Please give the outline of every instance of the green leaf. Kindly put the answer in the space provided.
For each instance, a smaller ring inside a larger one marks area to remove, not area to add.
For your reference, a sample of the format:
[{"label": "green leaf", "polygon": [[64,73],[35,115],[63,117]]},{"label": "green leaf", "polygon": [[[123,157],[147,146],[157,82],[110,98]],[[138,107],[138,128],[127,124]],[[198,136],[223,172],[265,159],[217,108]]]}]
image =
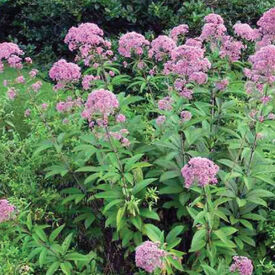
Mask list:
[{"label": "green leaf", "polygon": [[183,186],[179,185],[169,185],[171,186],[167,186],[163,188],[162,187],[159,191],[159,194],[177,194],[182,192],[183,190]]},{"label": "green leaf", "polygon": [[43,248],[39,256],[39,264],[40,268],[45,264],[47,256],[47,252],[48,252],[46,248]]},{"label": "green leaf", "polygon": [[50,267],[48,269],[46,275],[53,275],[58,268],[59,268],[60,264],[59,262],[56,262],[52,263]]},{"label": "green leaf", "polygon": [[206,229],[201,229],[197,231],[196,232],[193,237],[190,250],[189,251],[189,252],[193,252],[198,251],[204,247],[205,247],[206,243],[205,239],[206,235]]},{"label": "green leaf", "polygon": [[54,230],[50,235],[49,240],[51,242],[53,242],[57,237],[63,229],[65,226],[65,224],[62,225]]},{"label": "green leaf", "polygon": [[180,271],[184,271],[182,265],[179,261],[175,259],[171,256],[168,256],[167,258],[169,263],[173,266],[178,270]]},{"label": "green leaf", "polygon": [[238,236],[241,240],[254,247],[256,246],[255,241],[253,239],[246,235],[238,235]]},{"label": "green leaf", "polygon": [[217,274],[215,269],[214,269],[208,265],[206,264],[202,264],[202,267],[204,271],[207,275],[213,275]]},{"label": "green leaf", "polygon": [[214,215],[215,215],[219,217],[224,220],[224,221],[229,222],[229,221],[226,215],[220,210],[216,210],[214,211]]},{"label": "green leaf", "polygon": [[120,207],[117,213],[116,220],[117,227],[117,231],[121,230],[120,229],[122,224],[121,223],[123,217],[125,212],[125,206],[121,208]]},{"label": "green leaf", "polygon": [[74,233],[70,233],[65,239],[62,244],[62,247],[63,253],[66,253],[70,246],[72,240],[73,234]]},{"label": "green leaf", "polygon": [[161,237],[162,233],[159,228],[152,224],[145,224],[144,227],[145,234],[148,236],[151,241],[156,242],[161,242]]},{"label": "green leaf", "polygon": [[124,201],[121,199],[116,199],[112,201],[105,206],[103,210],[103,214],[106,214],[107,211],[117,204],[121,203],[122,202]]},{"label": "green leaf", "polygon": [[66,260],[75,261],[89,262],[93,256],[91,255],[84,255],[77,252],[71,252],[73,253],[68,253],[65,257]]},{"label": "green leaf", "polygon": [[243,225],[247,228],[253,231],[253,225],[248,221],[244,219],[240,219],[240,223]]},{"label": "green leaf", "polygon": [[34,231],[37,235],[39,238],[40,239],[44,242],[45,242],[49,241],[47,239],[47,237],[45,233],[44,230],[39,227],[35,227]]},{"label": "green leaf", "polygon": [[160,182],[163,182],[169,179],[175,178],[180,176],[180,175],[179,171],[168,171],[166,172],[165,172],[161,175],[160,180]]},{"label": "green leaf", "polygon": [[159,215],[156,212],[152,211],[148,210],[150,209],[140,209],[140,215],[143,217],[152,219],[160,221]]},{"label": "green leaf", "polygon": [[183,231],[184,227],[185,226],[179,225],[177,226],[175,226],[168,234],[166,238],[166,241],[168,244],[174,242],[179,234]]},{"label": "green leaf", "polygon": [[215,230],[214,232],[217,237],[224,243],[226,244],[226,246],[234,248],[235,246],[235,244],[227,238],[227,236],[223,231],[219,229],[220,230]]},{"label": "green leaf", "polygon": [[70,263],[68,262],[63,262],[65,263],[61,263],[60,266],[62,270],[64,273],[64,274],[68,275],[71,275],[71,271],[72,267]]},{"label": "green leaf", "polygon": [[138,193],[144,189],[146,187],[153,182],[157,180],[157,178],[151,178],[149,179],[145,179],[137,183],[132,190],[132,194],[134,195]]}]

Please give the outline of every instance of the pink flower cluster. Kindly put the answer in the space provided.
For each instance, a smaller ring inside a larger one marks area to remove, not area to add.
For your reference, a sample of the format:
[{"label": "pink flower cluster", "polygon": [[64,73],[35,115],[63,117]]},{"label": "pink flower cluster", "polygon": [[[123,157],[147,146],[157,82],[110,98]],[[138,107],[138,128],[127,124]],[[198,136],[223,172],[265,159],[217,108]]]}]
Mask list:
[{"label": "pink flower cluster", "polygon": [[122,56],[130,58],[132,55],[133,54],[140,56],[143,54],[145,48],[147,48],[150,44],[151,43],[147,40],[146,40],[144,36],[135,32],[131,32],[124,34],[119,40],[119,46],[118,51]]},{"label": "pink flower cluster", "polygon": [[173,101],[172,98],[168,97],[164,97],[164,98],[158,101],[158,108],[161,110],[172,110],[172,105]]},{"label": "pink flower cluster", "polygon": [[128,138],[126,137],[129,133],[130,132],[126,129],[122,129],[118,132],[110,132],[110,136],[115,139],[121,142],[122,146],[127,147],[131,146],[130,145],[130,142]]},{"label": "pink flower cluster", "polygon": [[176,46],[176,45],[175,41],[167,36],[163,35],[161,35],[159,36],[151,42],[151,47],[148,53],[148,54],[150,58],[154,57],[157,61],[161,61],[168,57],[170,57],[171,53],[171,52]]},{"label": "pink flower cluster", "polygon": [[215,85],[216,89],[221,91],[226,89],[229,83],[228,79],[223,79],[223,80],[216,82]]},{"label": "pink flower cluster", "polygon": [[166,255],[166,252],[164,250],[160,249],[158,244],[150,241],[145,241],[145,242],[136,248],[135,257],[136,266],[141,268],[150,273],[154,271],[158,268],[162,269],[164,265],[163,261],[163,257],[167,256]]},{"label": "pink flower cluster", "polygon": [[34,92],[38,92],[41,88],[42,86],[42,82],[40,81],[38,81],[34,83],[31,85],[31,89],[32,88]]},{"label": "pink flower cluster", "polygon": [[84,58],[84,63],[86,66],[90,65],[91,61],[94,61],[98,58],[96,57],[105,58],[113,55],[113,52],[109,49],[111,49],[111,43],[103,38],[103,30],[99,28],[96,24],[90,23],[83,23],[76,27],[72,27],[67,34],[64,41],[69,47],[70,51],[79,50],[79,54],[76,58],[76,60],[80,60],[80,59]]},{"label": "pink flower cluster", "polygon": [[100,79],[100,77],[98,76],[89,75],[85,75],[83,78],[82,82],[82,86],[84,90],[89,90],[91,86],[93,81]]},{"label": "pink flower cluster", "polygon": [[275,82],[275,45],[269,45],[259,49],[254,55],[250,56],[249,61],[251,62],[252,66],[251,70],[249,69],[245,69],[245,75],[254,82],[263,83],[271,83]]},{"label": "pink flower cluster", "polygon": [[108,120],[108,116],[114,113],[115,109],[119,108],[119,103],[115,95],[111,92],[107,90],[101,89],[97,90],[95,90],[89,94],[87,100],[85,104],[85,107],[82,113],[82,117],[88,120],[89,121],[91,121],[94,116],[98,115],[105,120]]},{"label": "pink flower cluster", "polygon": [[253,271],[253,265],[251,260],[246,257],[242,256],[234,256],[233,258],[234,262],[230,267],[230,272],[239,272],[240,275],[252,275]]},{"label": "pink flower cluster", "polygon": [[55,88],[58,89],[65,87],[66,84],[71,83],[77,82],[80,78],[81,76],[80,67],[76,64],[67,62],[66,60],[62,59],[53,64],[53,65],[49,72],[49,74],[50,78],[58,82]]},{"label": "pink flower cluster", "polygon": [[0,202],[0,223],[10,220],[11,217],[15,210],[15,207],[9,203],[9,201],[5,199],[1,199]]},{"label": "pink flower cluster", "polygon": [[63,113],[71,111],[73,108],[77,107],[81,107],[82,105],[82,99],[80,98],[75,99],[77,100],[73,100],[72,97],[67,97],[66,101],[62,101],[57,103],[56,108],[56,109],[59,113]]},{"label": "pink flower cluster", "polygon": [[249,41],[255,41],[259,39],[260,35],[259,30],[255,29],[253,29],[247,24],[238,23],[233,26],[235,34],[236,34],[242,38]]},{"label": "pink flower cluster", "polygon": [[181,25],[174,27],[170,32],[170,37],[176,42],[178,41],[178,37],[180,36],[184,36],[187,32],[188,34],[189,29],[188,25],[184,24],[181,24]]},{"label": "pink flower cluster", "polygon": [[181,170],[182,175],[185,179],[185,187],[188,188],[195,182],[196,182],[202,187],[209,184],[216,184],[217,180],[216,175],[219,170],[219,167],[209,159],[200,157],[193,157]]},{"label": "pink flower cluster", "polygon": [[10,67],[20,69],[22,69],[23,65],[22,64],[22,58],[18,56],[25,54],[24,53],[16,44],[8,42],[2,42],[4,43],[0,43],[0,71],[4,70],[3,69],[3,61],[6,59]]},{"label": "pink flower cluster", "polygon": [[187,99],[192,99],[192,97],[193,91],[189,89],[184,86],[186,83],[187,82],[183,79],[177,78],[174,83],[174,85],[175,89],[179,91],[180,92],[179,95]]},{"label": "pink flower cluster", "polygon": [[7,92],[7,97],[8,95],[9,100],[14,100],[17,95],[15,88],[11,87],[13,88],[9,88]]},{"label": "pink flower cluster", "polygon": [[257,24],[260,28],[261,33],[265,34],[264,35],[268,34],[269,35],[275,35],[275,7],[274,7],[264,13],[262,17],[258,20]]},{"label": "pink flower cluster", "polygon": [[242,49],[245,49],[245,47],[242,42],[235,40],[230,36],[223,36],[221,39],[222,44],[221,42],[220,56],[223,58],[227,57],[231,62],[234,62],[240,59]]},{"label": "pink flower cluster", "polygon": [[163,124],[166,120],[166,116],[162,115],[160,116],[158,116],[156,120],[156,124],[159,126]]},{"label": "pink flower cluster", "polygon": [[210,69],[211,65],[208,59],[204,57],[205,50],[201,48],[190,46],[185,45],[177,47],[173,50],[171,54],[171,59],[164,66],[164,74],[174,73],[186,78],[185,79],[187,83],[189,81],[194,81],[201,84],[207,81],[207,76],[205,73]]},{"label": "pink flower cluster", "polygon": [[207,41],[213,42],[213,41],[221,39],[222,36],[224,36],[227,30],[224,24],[224,22],[221,16],[213,13],[208,15],[204,18],[205,23],[206,22],[203,27],[200,37],[202,40]]},{"label": "pink flower cluster", "polygon": [[182,122],[186,122],[190,120],[192,118],[192,114],[188,111],[182,111],[180,115],[182,120]]}]

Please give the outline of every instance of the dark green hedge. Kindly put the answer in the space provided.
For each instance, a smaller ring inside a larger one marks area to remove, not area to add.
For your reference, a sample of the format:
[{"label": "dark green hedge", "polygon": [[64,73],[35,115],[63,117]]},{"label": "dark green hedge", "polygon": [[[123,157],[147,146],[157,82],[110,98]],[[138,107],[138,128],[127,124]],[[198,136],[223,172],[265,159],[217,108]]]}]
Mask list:
[{"label": "dark green hedge", "polygon": [[30,0],[0,0],[0,41],[9,40],[14,40],[25,46],[27,50],[34,54],[44,63],[51,59],[55,55],[59,56],[68,54],[66,47],[62,41],[67,31],[71,26],[76,25],[81,22],[92,22],[96,23],[109,35],[113,35],[130,30],[134,30],[142,32],[152,31],[158,34],[164,30],[181,23],[185,23],[189,25],[192,33],[196,36],[203,22],[203,17],[212,11],[221,14],[229,26],[239,21],[255,24],[264,11],[272,7],[273,0],[232,0],[228,1],[224,0],[189,1],[169,0],[156,1],[148,0]]}]

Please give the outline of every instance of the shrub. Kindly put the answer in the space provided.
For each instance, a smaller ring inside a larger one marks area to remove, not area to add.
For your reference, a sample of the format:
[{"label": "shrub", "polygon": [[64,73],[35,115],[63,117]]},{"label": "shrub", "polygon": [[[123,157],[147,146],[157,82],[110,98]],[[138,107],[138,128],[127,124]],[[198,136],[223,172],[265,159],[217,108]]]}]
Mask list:
[{"label": "shrub", "polygon": [[[272,200],[274,196],[274,118],[275,49],[273,28],[269,28],[275,9],[273,8],[264,14],[254,29],[239,25],[235,27],[239,40],[229,35],[224,20],[220,15],[212,13],[205,17],[201,34],[194,38],[188,38],[189,27],[182,24],[172,29],[167,36],[162,35],[150,41],[141,34],[132,32],[122,35],[117,43],[111,43],[96,24],[84,23],[69,30],[65,41],[75,58],[73,63],[62,59],[54,63],[48,74],[55,84],[53,94],[45,100],[40,94],[42,84],[31,66],[32,60],[25,57],[15,44],[0,43],[0,67],[4,72],[8,66],[19,72],[16,77],[5,81],[6,99],[1,102],[1,113],[6,118],[7,104],[12,105],[20,93],[25,95],[24,120],[30,130],[29,136],[21,138],[13,128],[4,127],[1,162],[5,175],[1,177],[3,207],[0,206],[0,216],[5,217],[0,229],[9,228],[3,240],[9,242],[13,235],[20,239],[12,245],[22,246],[20,263],[36,274],[137,274],[153,273],[158,274],[229,274],[233,272],[244,275],[272,271],[271,257],[274,246]],[[22,68],[29,70],[30,74],[22,75]],[[253,47],[254,53],[246,58]],[[13,113],[21,111],[14,107]]]}]

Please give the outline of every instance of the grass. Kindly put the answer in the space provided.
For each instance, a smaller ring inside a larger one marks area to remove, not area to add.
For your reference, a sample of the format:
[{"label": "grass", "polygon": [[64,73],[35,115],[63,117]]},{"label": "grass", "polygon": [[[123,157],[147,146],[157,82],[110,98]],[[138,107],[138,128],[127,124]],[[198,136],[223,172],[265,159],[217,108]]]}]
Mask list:
[{"label": "grass", "polygon": [[[26,136],[29,132],[28,125],[23,121],[25,120],[24,113],[27,108],[28,108],[27,104],[27,100],[29,96],[26,92],[26,89],[30,84],[27,85],[21,84],[16,87],[17,91],[17,95],[14,101],[8,101],[8,104],[3,103],[7,97],[6,92],[7,94],[7,88],[3,86],[3,80],[14,80],[18,75],[17,70],[10,68],[5,68],[4,72],[0,74],[0,133],[2,133],[3,127],[12,127],[7,125],[4,121],[6,120],[1,117],[1,109],[4,108],[4,114],[10,114],[11,116],[7,120],[11,122],[14,126],[15,130],[22,136]],[[46,102],[50,101],[53,96],[53,92],[51,84],[45,81],[39,76],[33,82],[40,80],[43,84],[41,89],[39,92],[39,98],[41,102]],[[23,70],[22,73],[28,80],[28,74],[29,70]]]}]

